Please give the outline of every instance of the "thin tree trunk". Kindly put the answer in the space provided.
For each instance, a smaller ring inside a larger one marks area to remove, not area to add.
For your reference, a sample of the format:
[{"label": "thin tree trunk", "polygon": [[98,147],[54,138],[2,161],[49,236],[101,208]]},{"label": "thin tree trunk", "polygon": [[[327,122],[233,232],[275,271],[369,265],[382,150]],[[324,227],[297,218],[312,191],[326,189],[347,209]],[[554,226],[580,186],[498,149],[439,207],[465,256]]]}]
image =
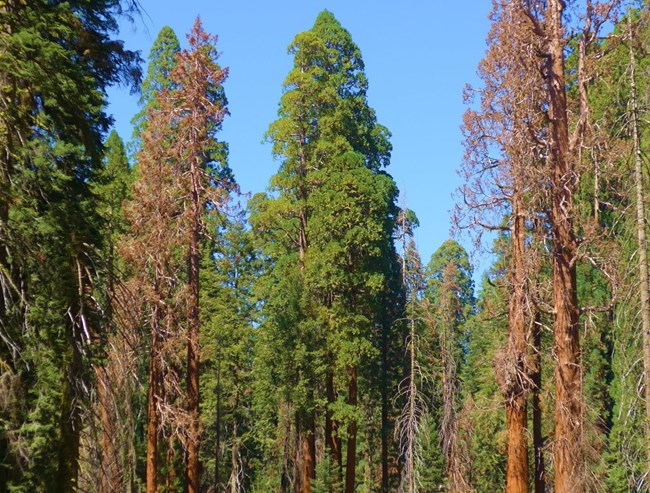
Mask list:
[{"label": "thin tree trunk", "polygon": [[201,216],[203,212],[203,207],[200,201],[199,184],[199,176],[200,172],[196,158],[191,160],[192,190],[192,209],[193,215],[191,229],[190,246],[188,262],[188,284],[189,288],[188,313],[187,390],[187,408],[190,421],[188,433],[186,477],[187,493],[199,493],[200,479],[199,446],[200,441],[199,390],[199,329],[200,325],[199,312],[199,290],[200,248],[199,250]]},{"label": "thin tree trunk", "polygon": [[217,367],[216,405],[216,432],[215,455],[215,474],[214,478],[215,486],[215,491],[218,492],[220,488],[221,479],[220,478],[221,456],[221,353],[219,349]]},{"label": "thin tree trunk", "polygon": [[159,308],[154,305],[152,316],[152,329],[149,371],[149,380],[147,414],[147,439],[146,462],[146,493],[156,493],[158,485],[158,436],[159,422],[157,408],[157,404],[160,394],[160,380],[161,378],[158,359],[159,359]]},{"label": "thin tree trunk", "polygon": [[231,452],[231,467],[230,488],[230,493],[240,493],[241,489],[240,476],[240,458],[238,440],[238,424],[236,418],[232,422],[233,429],[232,433],[233,437],[233,444]]},{"label": "thin tree trunk", "polygon": [[410,346],[409,350],[410,356],[409,388],[408,395],[409,402],[408,423],[408,434],[407,469],[407,489],[408,493],[416,493],[415,456],[416,452],[415,448],[416,444],[415,425],[417,419],[416,412],[416,400],[417,394],[416,379],[415,336],[415,320],[413,314],[411,314],[409,326],[410,326]]},{"label": "thin tree trunk", "polygon": [[556,395],[554,416],[555,426],[554,457],[555,493],[581,493],[583,489],[584,459],[582,449],[582,392],[580,347],[578,326],[579,316],[576,285],[576,242],[573,229],[573,194],[577,178],[569,159],[568,113],[564,67],[564,46],[562,20],[564,5],[563,0],[549,0],[547,7],[547,38],[549,51],[547,61],[547,82],[549,97],[551,196],[551,228],[553,243],[554,352],[556,365],[554,371]]},{"label": "thin tree trunk", "polygon": [[[79,378],[81,378],[83,364],[80,349],[82,342],[79,324],[84,323],[84,297],[85,283],[82,266],[76,257],[70,267],[73,273],[71,281],[77,289],[70,292],[70,310],[66,338],[66,346],[63,364],[64,368],[60,423],[60,444],[56,486],[56,493],[65,493],[76,490],[79,470],[79,453],[81,426],[81,410],[77,388]],[[78,245],[77,236],[73,234],[71,240],[73,248]]]},{"label": "thin tree trunk", "polygon": [[[631,39],[629,43],[630,71],[630,95],[632,110],[631,116],[635,162],[636,219],[636,224],[638,244],[638,264],[640,280],[640,293],[642,328],[643,333],[642,337],[644,370],[646,417],[645,425],[646,439],[647,469],[646,475],[650,478],[650,289],[647,247],[645,208],[645,199],[642,163],[642,153],[640,141],[639,116],[636,82],[636,60]],[[631,19],[630,21],[630,39],[632,38]]]},{"label": "thin tree trunk", "polygon": [[[352,419],[348,426],[348,433],[346,467],[345,493],[355,493],[356,483],[356,451],[357,429],[357,424],[356,419]],[[357,368],[354,366],[348,366],[348,373],[349,382],[348,387],[348,404],[356,410],[357,404]]]},{"label": "thin tree trunk", "polygon": [[[388,417],[389,413],[388,382],[388,339],[387,334],[388,328],[386,323],[382,324],[381,347],[381,373],[381,432],[381,493],[388,493],[389,476],[388,467],[388,458],[389,426]],[[384,306],[388,306],[387,302]]]},{"label": "thin tree trunk", "polygon": [[78,349],[76,337],[77,330],[76,321],[71,321],[68,328],[71,332],[66,336],[66,354],[64,358],[64,377],[61,405],[60,426],[60,443],[56,487],[56,493],[67,493],[76,490],[79,466],[79,453],[81,418],[79,405],[77,401],[76,388],[76,380],[79,376],[81,371],[81,355]]},{"label": "thin tree trunk", "polygon": [[[325,435],[325,442],[330,454],[332,467],[336,468],[335,475],[335,480],[339,480],[341,475],[342,465],[342,459],[341,440],[337,433],[338,424],[332,418],[332,412],[329,407],[335,402],[336,398],[334,388],[332,371],[328,370],[326,378],[326,390],[328,405],[326,412]],[[334,357],[330,354],[328,358],[330,362]]]},{"label": "thin tree trunk", "polygon": [[534,463],[535,468],[534,487],[535,493],[545,493],[545,468],[543,448],[544,448],[544,440],[542,426],[541,392],[542,386],[541,349],[541,343],[542,327],[539,315],[540,314],[536,312],[532,330],[533,335],[534,369],[531,375],[532,384],[533,384],[532,396]]},{"label": "thin tree trunk", "polygon": [[525,221],[521,193],[522,185],[518,170],[514,169],[514,195],[512,201],[511,269],[511,293],[509,299],[508,333],[508,357],[514,364],[508,366],[508,371],[515,373],[507,376],[509,384],[505,397],[506,403],[507,449],[506,478],[506,493],[528,493],[528,483],[527,408],[527,377],[528,369],[526,364],[527,346],[527,330],[525,314],[526,296],[525,288],[526,276],[524,260],[525,250]]}]

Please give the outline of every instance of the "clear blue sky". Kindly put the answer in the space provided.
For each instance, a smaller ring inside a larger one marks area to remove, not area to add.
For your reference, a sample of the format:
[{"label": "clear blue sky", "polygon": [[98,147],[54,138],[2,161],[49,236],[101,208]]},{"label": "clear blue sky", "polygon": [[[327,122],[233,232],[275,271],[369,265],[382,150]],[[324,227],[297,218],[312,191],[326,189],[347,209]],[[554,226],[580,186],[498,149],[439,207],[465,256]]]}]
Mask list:
[{"label": "clear blue sky", "polygon": [[[476,68],[485,51],[490,1],[404,0],[400,2],[381,0],[316,1],[310,0],[186,0],[181,2],[168,0],[139,0],[145,12],[134,24],[124,23],[120,35],[129,49],[140,50],[145,61],[159,30],[166,25],[174,29],[182,44],[197,15],[201,16],[206,31],[219,36],[218,49],[222,52],[221,63],[231,70],[225,86],[231,115],[226,119],[221,137],[230,145],[230,164],[243,191],[255,193],[265,189],[278,164],[272,160],[270,145],[262,142],[267,126],[275,119],[283,81],[293,62],[286,49],[296,34],[310,28],[321,10],[329,9],[350,33],[362,52],[369,81],[369,103],[376,111],[378,120],[392,132],[393,155],[389,172],[395,179],[401,192],[402,203],[415,211],[421,224],[416,237],[424,262],[449,236],[449,212],[453,205],[452,193],[461,183],[456,171],[462,158],[460,127],[464,110],[462,91],[465,84],[476,82]],[[130,120],[137,111],[137,96],[130,96],[127,90],[117,88],[109,92],[110,108],[118,133],[127,141],[131,135]]]}]

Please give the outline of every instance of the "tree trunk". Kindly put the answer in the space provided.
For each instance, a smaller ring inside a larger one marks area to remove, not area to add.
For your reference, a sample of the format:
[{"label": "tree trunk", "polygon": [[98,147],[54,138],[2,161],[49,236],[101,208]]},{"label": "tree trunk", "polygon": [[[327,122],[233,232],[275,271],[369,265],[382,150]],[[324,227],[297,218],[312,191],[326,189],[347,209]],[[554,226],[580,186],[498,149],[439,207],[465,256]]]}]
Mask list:
[{"label": "tree trunk", "polygon": [[[61,404],[60,427],[60,444],[56,488],[56,492],[65,493],[76,490],[77,486],[79,469],[79,451],[81,427],[81,409],[77,386],[82,374],[83,366],[81,348],[83,342],[80,331],[80,326],[84,318],[84,298],[85,282],[82,267],[77,257],[70,264],[72,274],[69,285],[75,287],[70,290],[70,302],[65,353],[63,360],[63,384]],[[70,242],[73,248],[80,244],[73,233]]]},{"label": "tree trunk", "polygon": [[199,250],[201,218],[203,211],[203,205],[200,200],[200,171],[197,161],[198,157],[194,157],[191,161],[192,189],[192,220],[190,236],[188,267],[188,285],[189,289],[188,310],[187,383],[187,408],[189,420],[186,473],[186,487],[188,493],[199,493],[200,479],[199,446],[200,442],[199,387],[199,329],[200,325],[199,312],[199,290],[200,248]]},{"label": "tree trunk", "polygon": [[[634,150],[635,162],[636,219],[636,223],[638,246],[638,265],[640,280],[640,291],[642,330],[642,336],[644,371],[646,418],[645,424],[646,440],[647,468],[646,476],[650,477],[650,288],[647,247],[645,208],[645,197],[643,180],[642,153],[640,141],[639,116],[636,82],[636,60],[631,38],[629,44],[630,70],[630,95],[632,110],[631,116]],[[630,36],[632,39],[631,24],[630,19]]]},{"label": "tree trunk", "polygon": [[563,0],[549,0],[547,7],[547,38],[549,51],[547,58],[547,82],[549,97],[551,197],[551,228],[553,244],[553,276],[555,381],[556,396],[554,417],[555,425],[554,459],[555,489],[557,493],[581,493],[583,489],[584,459],[582,449],[582,392],[580,346],[578,326],[579,316],[576,285],[576,242],[573,229],[573,195],[577,178],[569,159],[568,113],[564,67],[564,46],[562,20]]},{"label": "tree trunk", "polygon": [[[337,434],[337,424],[332,418],[332,412],[328,407],[335,402],[336,398],[334,388],[332,371],[328,370],[326,378],[326,390],[328,405],[326,412],[325,435],[325,442],[330,454],[332,467],[336,467],[335,480],[339,481],[342,467],[342,459],[341,442],[340,438]],[[330,353],[329,361],[332,361],[333,357]]]},{"label": "tree trunk", "polygon": [[238,439],[238,425],[236,417],[232,423],[233,428],[232,429],[233,443],[231,453],[231,465],[230,488],[230,493],[240,493],[241,489],[240,476],[240,459]]},{"label": "tree trunk", "polygon": [[215,492],[219,492],[221,480],[220,478],[221,456],[221,352],[219,351],[217,363],[217,374],[216,397],[216,432],[215,455],[215,472],[214,476]]},{"label": "tree trunk", "polygon": [[[355,493],[356,481],[356,452],[357,424],[356,419],[353,418],[348,425],[348,433],[346,467],[345,493]],[[354,366],[348,366],[348,373],[349,380],[348,391],[348,403],[356,412],[357,404],[357,368]]]},{"label": "tree trunk", "polygon": [[[384,316],[384,323],[382,324],[381,347],[381,373],[381,444],[381,493],[388,493],[389,476],[388,467],[388,459],[389,427],[388,417],[389,413],[388,364],[388,333],[389,328],[386,322],[386,316]],[[384,306],[388,306],[387,302]]]},{"label": "tree trunk", "polygon": [[303,462],[302,473],[302,493],[312,493],[311,482],[315,477],[316,448],[315,441],[315,423],[313,413],[307,413],[303,422],[304,422],[303,431],[301,435],[302,441],[302,458]]},{"label": "tree trunk", "polygon": [[66,353],[64,359],[64,377],[61,405],[60,426],[60,444],[56,488],[56,493],[65,493],[76,491],[79,466],[79,454],[81,415],[76,393],[76,381],[81,372],[81,355],[77,346],[77,332],[76,321],[71,321],[68,329],[71,333],[66,335]]},{"label": "tree trunk", "polygon": [[534,365],[534,369],[530,376],[533,384],[532,397],[534,462],[535,469],[534,486],[535,493],[545,493],[545,469],[543,447],[544,449],[544,440],[542,426],[541,392],[542,386],[541,349],[541,342],[542,328],[539,313],[536,313],[532,329],[533,337]]},{"label": "tree trunk", "polygon": [[154,305],[152,316],[152,330],[150,356],[149,375],[148,401],[147,408],[147,439],[146,462],[146,493],[156,493],[158,485],[158,434],[159,424],[157,408],[157,404],[160,394],[160,383],[161,379],[159,363],[159,308]]},{"label": "tree trunk", "polygon": [[524,260],[525,250],[525,217],[523,213],[522,186],[519,170],[514,169],[514,195],[512,200],[511,265],[508,328],[509,334],[507,359],[515,361],[506,370],[515,373],[506,376],[509,385],[504,396],[506,401],[507,447],[506,482],[506,493],[528,493],[528,483],[527,410],[527,377],[528,369],[526,363],[527,348],[526,303],[526,276]]}]

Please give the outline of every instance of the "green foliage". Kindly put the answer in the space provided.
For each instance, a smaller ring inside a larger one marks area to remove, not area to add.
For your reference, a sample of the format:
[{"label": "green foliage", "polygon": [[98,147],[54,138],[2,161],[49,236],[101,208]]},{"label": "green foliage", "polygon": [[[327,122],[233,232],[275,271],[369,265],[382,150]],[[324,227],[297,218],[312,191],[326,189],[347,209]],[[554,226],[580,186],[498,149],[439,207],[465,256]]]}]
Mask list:
[{"label": "green foliage", "polygon": [[149,53],[148,60],[147,73],[141,85],[139,103],[142,109],[132,118],[133,130],[133,136],[136,146],[139,146],[139,138],[147,123],[147,111],[158,107],[157,97],[163,90],[170,90],[174,88],[171,78],[171,73],[177,63],[177,58],[181,50],[179,41],[174,31],[168,26],[164,26],[160,31]]}]

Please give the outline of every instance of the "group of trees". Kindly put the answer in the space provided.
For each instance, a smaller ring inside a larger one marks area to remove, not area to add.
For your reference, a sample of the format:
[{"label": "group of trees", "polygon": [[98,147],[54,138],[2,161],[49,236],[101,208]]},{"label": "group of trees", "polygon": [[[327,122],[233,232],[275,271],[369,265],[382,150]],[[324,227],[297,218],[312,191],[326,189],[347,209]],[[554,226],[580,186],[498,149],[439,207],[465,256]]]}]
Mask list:
[{"label": "group of trees", "polygon": [[[296,36],[288,49],[294,65],[285,79],[277,117],[265,134],[279,165],[267,192],[252,196],[244,210],[228,160],[228,145],[217,136],[228,110],[216,41],[196,19],[184,49],[172,29],[164,27],[152,47],[146,75],[140,85],[139,57],[113,38],[119,17],[137,11],[137,3],[57,1],[7,2],[1,8],[0,123],[0,492],[71,491],[345,492],[646,491],[650,482],[650,311],[645,208],[645,170],[648,7],[612,0],[576,2],[494,0],[487,52],[479,67],[480,85],[467,91],[468,106],[463,125],[465,150],[455,226],[490,248],[494,260],[476,296],[469,256],[459,243],[448,239],[423,266],[415,241],[416,213],[398,204],[398,188],[386,170],[391,156],[390,131],[380,124],[367,99],[368,84],[359,47],[329,11],[321,12],[312,28]],[[104,90],[117,82],[139,88],[141,109],[135,117],[130,147],[110,128]]]}]

